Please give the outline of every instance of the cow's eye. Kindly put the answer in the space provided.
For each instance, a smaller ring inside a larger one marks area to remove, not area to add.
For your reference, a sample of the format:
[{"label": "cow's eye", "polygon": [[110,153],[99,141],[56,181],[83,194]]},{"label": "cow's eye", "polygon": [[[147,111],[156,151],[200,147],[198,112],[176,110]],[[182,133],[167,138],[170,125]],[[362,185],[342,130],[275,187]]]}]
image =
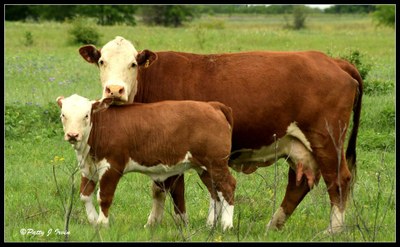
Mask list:
[{"label": "cow's eye", "polygon": [[135,68],[137,65],[134,63],[132,63],[131,66],[133,68]]},{"label": "cow's eye", "polygon": [[61,114],[60,117],[61,119],[65,119],[65,115],[63,114]]},{"label": "cow's eye", "polygon": [[87,115],[89,114],[86,114],[84,119],[87,120],[89,116]]},{"label": "cow's eye", "polygon": [[101,59],[99,62],[99,65],[103,65],[104,63],[103,59],[102,61]]}]

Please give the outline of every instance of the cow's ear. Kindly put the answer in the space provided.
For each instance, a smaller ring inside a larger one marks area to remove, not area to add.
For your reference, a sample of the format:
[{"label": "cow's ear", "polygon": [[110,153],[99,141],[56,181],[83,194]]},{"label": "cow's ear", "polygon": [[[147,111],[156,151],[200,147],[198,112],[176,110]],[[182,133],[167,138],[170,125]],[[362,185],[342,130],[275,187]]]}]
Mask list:
[{"label": "cow's ear", "polygon": [[150,66],[153,62],[157,60],[158,57],[157,54],[149,50],[144,50],[139,53],[138,54],[136,58],[137,62],[139,66],[143,66],[146,68]]},{"label": "cow's ear", "polygon": [[79,50],[80,55],[88,62],[90,63],[94,63],[98,66],[98,62],[101,56],[101,52],[95,46],[91,45],[85,45],[87,46],[82,46]]},{"label": "cow's ear", "polygon": [[104,98],[99,101],[95,101],[92,105],[92,109],[93,113],[95,113],[99,111],[105,110],[112,104],[113,104],[114,99],[112,98]]},{"label": "cow's ear", "polygon": [[62,108],[62,101],[64,98],[64,96],[61,96],[57,97],[56,101],[59,107]]}]

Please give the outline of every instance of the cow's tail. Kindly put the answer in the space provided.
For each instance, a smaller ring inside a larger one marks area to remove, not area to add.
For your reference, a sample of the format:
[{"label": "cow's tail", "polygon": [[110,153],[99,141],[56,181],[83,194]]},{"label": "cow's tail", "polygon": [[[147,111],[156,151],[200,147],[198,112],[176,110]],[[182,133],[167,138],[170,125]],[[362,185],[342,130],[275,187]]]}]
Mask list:
[{"label": "cow's tail", "polygon": [[363,81],[356,67],[352,64],[344,60],[340,59],[336,59],[339,66],[353,78],[358,82],[358,87],[356,92],[355,99],[353,106],[353,124],[352,128],[348,142],[346,153],[346,158],[349,169],[352,175],[350,184],[350,188],[353,189],[354,184],[356,180],[356,144],[358,131],[360,120],[361,108],[363,92]]},{"label": "cow's tail", "polygon": [[232,131],[233,127],[233,118],[232,111],[231,107],[229,107],[219,102],[215,101],[210,101],[212,102],[207,102],[216,109],[221,111],[224,115],[228,122],[231,128]]}]

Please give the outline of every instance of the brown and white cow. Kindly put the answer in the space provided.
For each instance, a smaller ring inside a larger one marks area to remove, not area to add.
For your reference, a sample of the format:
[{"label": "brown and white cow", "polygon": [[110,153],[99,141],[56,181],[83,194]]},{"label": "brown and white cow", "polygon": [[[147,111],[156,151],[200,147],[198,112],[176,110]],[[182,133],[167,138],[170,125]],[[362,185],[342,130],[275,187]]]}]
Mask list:
[{"label": "brown and white cow", "polygon": [[[232,140],[232,153],[230,157],[230,167],[245,173],[253,173],[258,167],[268,166],[274,163],[276,141],[280,149],[279,158],[289,158],[288,184],[285,196],[280,207],[267,225],[272,229],[280,229],[298,205],[310,190],[310,186],[316,182],[321,174],[326,184],[330,198],[332,210],[328,232],[333,233],[342,231],[344,227],[345,208],[350,188],[355,177],[356,167],[356,142],[361,110],[362,90],[362,80],[355,66],[344,60],[332,58],[318,51],[278,52],[259,51],[217,54],[198,54],[168,51],[156,52],[145,50],[138,52],[129,41],[121,37],[116,37],[99,50],[90,44],[79,49],[80,54],[87,62],[96,64],[99,68],[104,97],[113,97],[122,102],[155,102],[165,100],[178,100],[219,101],[232,108],[235,122]],[[185,212],[183,192],[183,176],[169,179],[179,186],[171,189],[177,213]],[[296,149],[300,154],[293,155],[287,139],[292,136],[297,140]],[[353,111],[352,129],[345,154],[344,150],[344,142]]]},{"label": "brown and white cow", "polygon": [[[109,209],[119,180],[126,172],[139,172],[150,176],[154,182],[161,186],[169,177],[179,175],[188,169],[192,168],[196,170],[209,191],[212,199],[216,202],[215,209],[211,211],[207,220],[208,225],[214,225],[217,219],[215,213],[221,213],[221,224],[223,231],[233,227],[234,194],[236,181],[229,171],[228,162],[231,149],[232,121],[231,109],[219,102],[169,101],[145,104],[134,104],[119,106],[109,106],[114,101],[110,98],[99,101],[91,101],[75,94],[67,98],[61,96],[57,98],[57,102],[61,109],[61,119],[65,135],[65,140],[71,143],[75,150],[82,175],[80,191],[81,199],[85,204],[89,221],[94,224],[108,224]],[[99,185],[97,196],[101,209],[98,215],[92,201],[92,197],[97,181]],[[163,211],[162,203],[149,218],[150,223],[154,221],[159,222]],[[154,198],[163,197],[163,193],[155,193]]]}]

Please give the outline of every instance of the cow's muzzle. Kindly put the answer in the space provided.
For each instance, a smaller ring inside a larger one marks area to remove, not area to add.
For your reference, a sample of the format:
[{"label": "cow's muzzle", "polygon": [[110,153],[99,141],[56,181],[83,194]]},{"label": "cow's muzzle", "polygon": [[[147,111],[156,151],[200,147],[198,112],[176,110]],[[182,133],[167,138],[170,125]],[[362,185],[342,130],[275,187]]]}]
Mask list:
[{"label": "cow's muzzle", "polygon": [[118,85],[110,85],[105,87],[104,96],[108,98],[108,97],[119,98],[123,98],[125,95],[125,90],[124,86]]},{"label": "cow's muzzle", "polygon": [[76,144],[79,140],[79,135],[78,133],[70,132],[65,135],[65,140],[72,144]]}]

